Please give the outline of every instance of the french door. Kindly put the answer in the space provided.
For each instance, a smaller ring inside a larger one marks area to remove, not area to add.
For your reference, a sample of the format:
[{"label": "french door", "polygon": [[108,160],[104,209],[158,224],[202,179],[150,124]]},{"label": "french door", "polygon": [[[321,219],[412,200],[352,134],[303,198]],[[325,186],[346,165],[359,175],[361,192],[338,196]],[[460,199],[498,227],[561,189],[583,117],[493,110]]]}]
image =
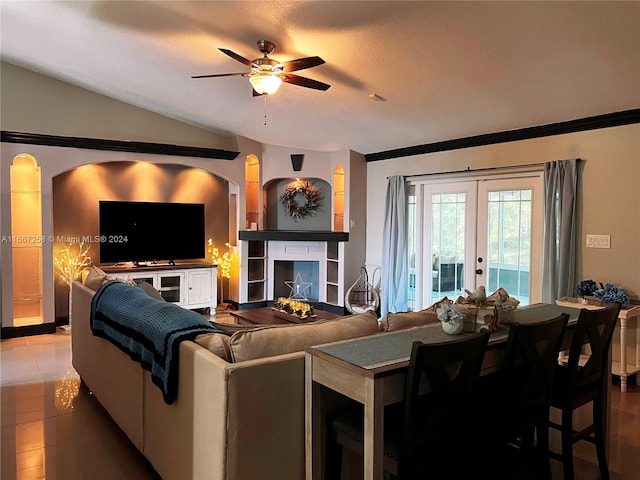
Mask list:
[{"label": "french door", "polygon": [[480,286],[484,286],[488,295],[501,286],[524,305],[540,301],[543,222],[543,184],[541,171],[529,175],[477,178],[458,181],[435,181],[415,182],[416,206],[413,221],[415,225],[414,261],[415,267],[413,282],[415,286],[415,310],[424,309],[445,296],[453,300],[465,294],[465,290],[473,291]]}]

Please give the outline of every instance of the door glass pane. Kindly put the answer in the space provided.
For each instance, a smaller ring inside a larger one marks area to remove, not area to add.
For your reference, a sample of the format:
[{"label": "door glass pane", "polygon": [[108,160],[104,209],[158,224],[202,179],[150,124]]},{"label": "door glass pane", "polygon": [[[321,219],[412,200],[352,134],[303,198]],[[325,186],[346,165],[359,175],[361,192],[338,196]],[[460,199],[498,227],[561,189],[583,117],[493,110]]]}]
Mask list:
[{"label": "door glass pane", "polygon": [[459,192],[457,193],[437,193],[431,195],[431,238],[432,291],[431,296],[432,303],[446,296],[454,300],[463,292],[463,265],[465,253],[465,227],[466,193]]},{"label": "door glass pane", "polygon": [[500,287],[504,288],[510,295],[519,299],[522,306],[529,303],[531,256],[532,193],[529,188],[524,190],[492,191],[488,193],[487,252],[487,293],[491,293]]}]

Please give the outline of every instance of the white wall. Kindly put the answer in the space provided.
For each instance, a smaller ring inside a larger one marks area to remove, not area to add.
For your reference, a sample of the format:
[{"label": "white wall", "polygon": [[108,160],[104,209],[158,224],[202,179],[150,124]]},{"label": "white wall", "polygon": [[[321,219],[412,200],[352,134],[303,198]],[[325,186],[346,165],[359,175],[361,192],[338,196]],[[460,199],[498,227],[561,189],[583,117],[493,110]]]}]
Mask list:
[{"label": "white wall", "polygon": [[90,138],[152,142],[237,151],[237,137],[196,127],[107,97],[1,61],[0,70],[2,80],[0,102],[0,128],[7,131]]},{"label": "white wall", "polygon": [[[630,125],[507,143],[435,153],[368,163],[367,175],[367,265],[381,264],[382,235],[384,216],[384,195],[388,176],[401,175],[405,176],[480,168],[527,164],[574,158],[582,158],[578,229],[581,245],[579,249],[578,278],[583,279],[591,278],[604,283],[608,282],[624,286],[635,299],[640,297],[640,124]],[[584,247],[586,234],[611,234],[611,249],[588,249]]]}]

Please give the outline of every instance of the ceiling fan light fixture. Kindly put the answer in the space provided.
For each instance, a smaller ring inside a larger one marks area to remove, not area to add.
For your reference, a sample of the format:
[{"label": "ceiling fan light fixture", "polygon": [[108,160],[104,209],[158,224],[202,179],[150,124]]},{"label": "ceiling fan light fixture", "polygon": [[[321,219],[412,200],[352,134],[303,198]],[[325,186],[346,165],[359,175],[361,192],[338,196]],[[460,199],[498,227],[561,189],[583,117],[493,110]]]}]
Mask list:
[{"label": "ceiling fan light fixture", "polygon": [[271,95],[276,93],[282,83],[282,79],[276,75],[269,72],[259,72],[255,74],[250,76],[249,80],[252,86],[257,93]]}]

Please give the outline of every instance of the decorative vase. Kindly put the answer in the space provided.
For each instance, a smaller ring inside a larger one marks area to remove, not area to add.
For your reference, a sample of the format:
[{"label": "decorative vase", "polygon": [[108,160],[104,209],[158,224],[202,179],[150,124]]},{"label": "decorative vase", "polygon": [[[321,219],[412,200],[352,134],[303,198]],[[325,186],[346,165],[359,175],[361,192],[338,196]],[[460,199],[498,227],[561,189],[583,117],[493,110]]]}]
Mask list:
[{"label": "decorative vase", "polygon": [[462,319],[458,320],[442,321],[441,322],[443,330],[446,334],[453,335],[457,335],[461,333],[463,329],[464,323]]}]

